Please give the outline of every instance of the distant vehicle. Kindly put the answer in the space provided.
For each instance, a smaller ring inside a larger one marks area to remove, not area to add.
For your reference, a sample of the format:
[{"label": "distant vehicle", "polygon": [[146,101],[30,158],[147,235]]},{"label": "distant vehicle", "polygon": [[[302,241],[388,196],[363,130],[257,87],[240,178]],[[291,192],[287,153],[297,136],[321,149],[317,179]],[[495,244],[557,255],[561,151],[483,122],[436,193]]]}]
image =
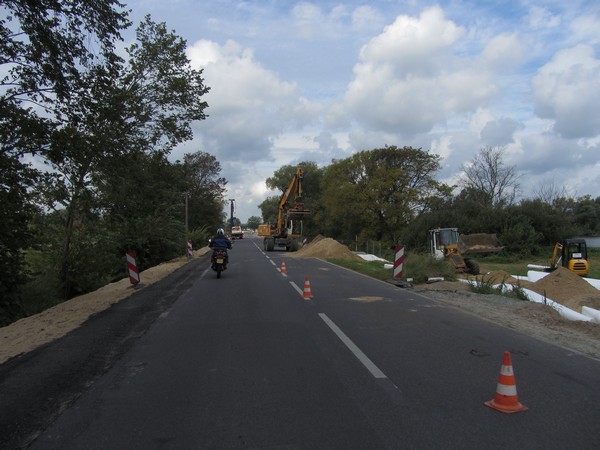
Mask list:
[{"label": "distant vehicle", "polygon": [[239,226],[233,226],[231,230],[231,238],[234,239],[242,239],[244,234],[242,228]]}]

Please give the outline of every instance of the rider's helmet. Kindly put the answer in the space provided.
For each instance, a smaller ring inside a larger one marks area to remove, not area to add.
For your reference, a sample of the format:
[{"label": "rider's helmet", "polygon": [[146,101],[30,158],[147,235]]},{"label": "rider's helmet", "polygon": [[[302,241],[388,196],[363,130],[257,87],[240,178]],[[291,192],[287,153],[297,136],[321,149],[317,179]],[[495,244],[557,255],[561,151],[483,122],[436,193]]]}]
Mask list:
[{"label": "rider's helmet", "polygon": [[221,228],[220,227],[217,231],[217,235],[220,236],[224,236],[224,230]]}]

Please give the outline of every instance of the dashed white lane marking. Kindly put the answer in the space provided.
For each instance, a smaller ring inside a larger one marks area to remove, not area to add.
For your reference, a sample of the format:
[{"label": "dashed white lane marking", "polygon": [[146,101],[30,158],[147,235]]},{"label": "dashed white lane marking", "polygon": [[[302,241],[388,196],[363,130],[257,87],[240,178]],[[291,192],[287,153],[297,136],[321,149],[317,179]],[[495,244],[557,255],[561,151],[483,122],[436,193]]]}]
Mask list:
[{"label": "dashed white lane marking", "polygon": [[290,282],[290,283],[295,290],[301,295],[299,296],[303,296],[303,290],[299,288],[297,284],[295,282],[291,281]]},{"label": "dashed white lane marking", "polygon": [[341,329],[323,313],[318,313],[321,318],[359,360],[371,373],[376,378],[387,378],[387,376],[364,354],[353,342],[349,337],[345,335]]},{"label": "dashed white lane marking", "polygon": [[[259,247],[256,243],[253,243],[261,252],[268,260],[272,265],[276,267],[276,263]],[[281,274],[282,276],[287,277],[287,274],[283,273],[282,273],[280,268],[277,268],[277,269]]]}]

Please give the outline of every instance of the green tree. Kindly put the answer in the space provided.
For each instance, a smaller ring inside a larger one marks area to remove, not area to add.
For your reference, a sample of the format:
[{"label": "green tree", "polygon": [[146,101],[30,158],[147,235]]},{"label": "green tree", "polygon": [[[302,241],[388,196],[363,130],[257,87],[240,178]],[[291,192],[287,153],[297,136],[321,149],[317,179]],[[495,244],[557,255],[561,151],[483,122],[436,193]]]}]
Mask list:
[{"label": "green tree", "polygon": [[263,222],[261,223],[275,224],[277,220],[278,212],[278,207],[281,197],[281,195],[277,196],[269,196],[262,202],[258,206],[261,211]]},{"label": "green tree", "polygon": [[584,236],[597,235],[600,231],[600,197],[593,199],[588,195],[578,199],[574,212],[574,221],[578,228],[577,234]]},{"label": "green tree", "polygon": [[[50,208],[65,208],[63,242],[59,264],[65,299],[74,293],[73,267],[77,266],[71,246],[75,228],[97,219],[96,211],[116,204],[107,197],[114,195],[122,201],[121,194],[114,191],[113,186],[137,188],[126,183],[108,185],[123,178],[122,167],[130,167],[134,161],[140,164],[134,169],[144,176],[144,171],[172,171],[165,159],[174,146],[192,137],[190,122],[206,118],[203,112],[207,105],[201,98],[208,90],[203,84],[201,72],[191,69],[185,53],[185,41],[166,31],[165,24],[155,24],[147,17],[137,30],[138,41],[129,48],[130,61],[115,74],[114,67],[94,66],[81,78],[85,81],[60,105],[61,123],[53,133],[50,147],[45,156],[52,169],[53,181],[45,190]],[[141,246],[151,263],[160,262],[163,256],[170,255],[175,237],[170,234],[163,234],[163,242],[157,233],[170,230],[177,225],[169,215],[177,201],[170,197],[167,203],[163,203],[162,193],[145,191],[147,197],[156,197],[156,202],[146,201],[150,205],[169,206],[153,211],[155,226],[151,232],[139,225],[139,220],[149,215],[138,213],[121,225],[136,230],[136,239],[148,238]],[[176,191],[174,184],[162,187],[183,199],[183,190]],[[179,235],[180,246],[184,246],[184,239]],[[105,203],[100,203],[99,190]],[[137,197],[132,193],[129,198]]]},{"label": "green tree", "polygon": [[82,70],[100,59],[108,63],[115,60],[114,47],[116,41],[121,39],[120,32],[131,24],[127,19],[127,12],[121,9],[125,6],[116,0],[83,1],[77,0],[47,0],[43,1],[11,0],[0,3],[0,64],[6,67],[0,85],[5,88],[1,101],[20,105],[22,102],[41,105],[52,111],[53,105],[70,96],[70,92],[79,82],[79,75]]},{"label": "green tree", "polygon": [[[120,31],[129,25],[126,12],[119,10],[124,6],[114,0],[86,1],[71,0],[34,2],[25,0],[13,0],[0,3],[0,67],[2,71],[0,101],[0,164],[2,168],[2,222],[8,226],[12,220],[19,220],[20,231],[4,230],[0,238],[0,267],[11,267],[2,277],[0,302],[14,313],[18,300],[17,288],[26,280],[22,252],[32,244],[29,228],[35,199],[31,194],[40,174],[30,166],[22,163],[24,157],[37,155],[48,146],[48,136],[58,112],[57,107],[80,83],[80,74],[96,60],[102,60],[108,65],[116,61],[114,54],[114,42],[120,38]],[[42,110],[43,117],[37,115]]]},{"label": "green tree", "polygon": [[323,180],[322,202],[325,223],[331,235],[353,240],[357,235],[370,239],[396,242],[410,222],[425,210],[433,199],[447,191],[446,187],[432,177],[439,169],[440,157],[418,149],[407,147],[385,146],[387,147],[357,153],[346,159],[334,162],[328,167]]},{"label": "green tree", "polygon": [[206,226],[213,230],[217,229],[223,221],[222,213],[225,201],[224,197],[225,189],[227,183],[226,179],[220,176],[221,168],[219,161],[212,155],[201,151],[191,154],[186,154],[181,168],[185,182],[185,191],[188,196],[188,205],[189,229],[194,229]]},{"label": "green tree", "polygon": [[254,230],[258,229],[258,227],[262,222],[262,221],[261,217],[255,216],[250,216],[247,221],[246,226],[249,229]]},{"label": "green tree", "polygon": [[160,152],[147,153],[129,153],[116,160],[111,172],[107,172],[103,183],[98,185],[102,196],[103,216],[107,229],[113,238],[113,244],[109,247],[112,254],[122,257],[128,249],[136,250],[139,268],[144,269],[185,253],[185,198],[186,186],[180,165],[170,163],[165,155]]},{"label": "green tree", "polygon": [[137,42],[128,47],[129,62],[121,81],[122,90],[128,95],[128,103],[135,115],[138,134],[143,150],[170,152],[175,145],[193,138],[191,122],[207,118],[204,112],[208,105],[202,98],[210,89],[204,85],[202,70],[192,69],[186,53],[186,41],[167,29],[165,23],[154,23],[148,15],[136,30]]}]

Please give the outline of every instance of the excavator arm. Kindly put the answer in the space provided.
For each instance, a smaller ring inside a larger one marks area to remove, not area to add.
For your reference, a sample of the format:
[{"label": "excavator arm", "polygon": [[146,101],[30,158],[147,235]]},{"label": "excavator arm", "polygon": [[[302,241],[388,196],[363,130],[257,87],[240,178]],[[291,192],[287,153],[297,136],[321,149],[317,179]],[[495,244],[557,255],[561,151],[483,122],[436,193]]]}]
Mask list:
[{"label": "excavator arm", "polygon": [[[303,172],[301,168],[297,168],[296,172],[285,191],[281,197],[278,207],[278,215],[276,227],[277,234],[281,234],[285,232],[288,220],[294,219],[293,215],[300,215],[308,213],[301,202],[302,198],[302,190]],[[293,204],[290,208],[289,202],[292,196],[293,194]]]},{"label": "excavator arm", "polygon": [[302,192],[303,172],[301,168],[297,168],[295,173],[280,199],[278,206],[278,211],[276,224],[272,225],[259,225],[259,236],[265,236],[265,249],[272,251],[275,245],[284,246],[289,250],[295,250],[298,246],[297,238],[301,237],[297,225],[303,217],[311,214],[311,211],[305,208],[302,202]]}]

